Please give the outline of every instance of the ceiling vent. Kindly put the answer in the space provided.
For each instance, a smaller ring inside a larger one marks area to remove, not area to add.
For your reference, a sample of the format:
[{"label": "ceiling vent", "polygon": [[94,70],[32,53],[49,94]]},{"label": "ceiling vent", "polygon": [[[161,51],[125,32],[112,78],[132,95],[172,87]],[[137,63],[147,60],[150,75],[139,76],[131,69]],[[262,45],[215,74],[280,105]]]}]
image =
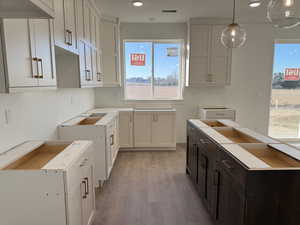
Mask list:
[{"label": "ceiling vent", "polygon": [[162,13],[170,13],[168,14],[173,13],[173,14],[178,12],[177,11],[176,9],[165,9],[167,10],[162,10]]}]

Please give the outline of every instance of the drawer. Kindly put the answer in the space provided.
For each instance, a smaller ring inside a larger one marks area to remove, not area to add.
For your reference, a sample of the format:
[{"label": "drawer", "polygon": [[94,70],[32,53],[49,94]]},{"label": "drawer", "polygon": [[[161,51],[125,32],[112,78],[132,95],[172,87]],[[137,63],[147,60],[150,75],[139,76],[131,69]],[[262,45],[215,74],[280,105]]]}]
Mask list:
[{"label": "drawer", "polygon": [[221,169],[225,171],[232,177],[234,181],[240,185],[245,188],[247,176],[247,169],[236,159],[224,150],[220,150],[219,157],[220,157],[219,160],[218,164]]},{"label": "drawer", "polygon": [[235,120],[235,111],[233,110],[208,110],[204,112],[205,119],[230,119]]}]

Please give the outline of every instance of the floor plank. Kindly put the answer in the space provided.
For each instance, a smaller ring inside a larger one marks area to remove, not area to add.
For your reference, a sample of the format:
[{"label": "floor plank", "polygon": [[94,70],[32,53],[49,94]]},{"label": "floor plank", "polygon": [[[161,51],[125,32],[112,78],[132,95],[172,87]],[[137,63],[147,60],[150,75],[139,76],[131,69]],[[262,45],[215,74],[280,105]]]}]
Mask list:
[{"label": "floor plank", "polygon": [[97,196],[97,210],[94,225],[212,225],[210,218],[189,179],[185,173],[185,152],[182,146],[179,145],[176,152],[120,152],[109,181],[105,183],[104,187]]}]

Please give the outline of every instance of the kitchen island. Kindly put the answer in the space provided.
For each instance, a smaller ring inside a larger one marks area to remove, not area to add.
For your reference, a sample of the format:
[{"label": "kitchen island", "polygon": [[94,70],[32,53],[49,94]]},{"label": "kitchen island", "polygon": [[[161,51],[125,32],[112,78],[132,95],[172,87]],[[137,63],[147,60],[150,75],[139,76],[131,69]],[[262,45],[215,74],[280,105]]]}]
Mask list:
[{"label": "kitchen island", "polygon": [[242,128],[237,124],[231,121],[209,121],[189,120],[187,126],[187,163],[186,170],[212,218],[217,225],[293,225],[299,224],[300,218],[300,199],[299,195],[300,187],[300,151],[292,146],[279,142],[281,141],[264,136],[246,128]]}]

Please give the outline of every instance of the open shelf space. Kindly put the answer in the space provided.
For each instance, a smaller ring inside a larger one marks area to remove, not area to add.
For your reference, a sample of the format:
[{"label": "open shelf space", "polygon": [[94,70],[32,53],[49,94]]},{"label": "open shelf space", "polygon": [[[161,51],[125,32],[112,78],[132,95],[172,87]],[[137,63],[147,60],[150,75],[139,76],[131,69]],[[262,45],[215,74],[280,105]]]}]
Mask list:
[{"label": "open shelf space", "polygon": [[270,166],[274,168],[286,168],[290,167],[295,168],[300,168],[300,161],[294,159],[289,156],[266,144],[240,144],[240,146],[258,158],[263,161]]},{"label": "open shelf space", "polygon": [[254,138],[239,131],[233,128],[224,127],[220,128],[220,127],[218,128],[214,128],[215,130],[227,138],[236,143],[261,143],[261,141],[259,141]]},{"label": "open shelf space", "polygon": [[77,125],[93,125],[97,123],[97,122],[103,118],[104,117],[89,117],[87,118],[86,118],[80,121]]},{"label": "open shelf space", "polygon": [[229,127],[224,124],[216,120],[202,120],[200,121],[211,127]]},{"label": "open shelf space", "polygon": [[56,145],[48,144],[43,144],[43,145],[35,149],[21,158],[15,161],[3,169],[4,170],[35,170],[43,168],[46,164],[54,158],[65,149],[70,145],[66,144],[60,144]]}]

